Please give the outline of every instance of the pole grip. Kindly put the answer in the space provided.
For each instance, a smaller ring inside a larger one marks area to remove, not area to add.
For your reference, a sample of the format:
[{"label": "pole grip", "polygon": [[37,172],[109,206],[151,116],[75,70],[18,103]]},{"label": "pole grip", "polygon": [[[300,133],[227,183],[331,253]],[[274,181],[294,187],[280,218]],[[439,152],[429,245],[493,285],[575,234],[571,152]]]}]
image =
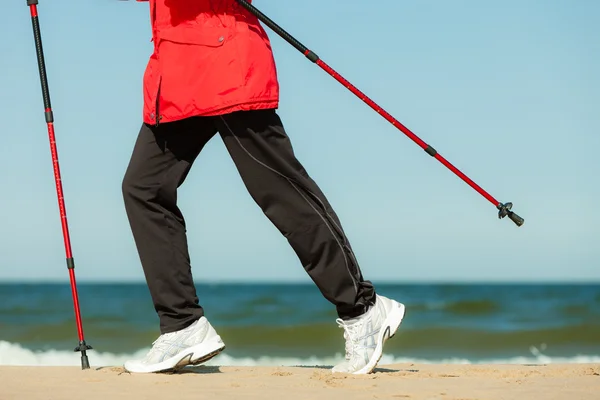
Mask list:
[{"label": "pole grip", "polygon": [[287,32],[285,30],[246,0],[236,0],[239,4],[255,16],[262,22],[279,35],[290,44],[295,48],[302,53],[306,55],[310,50],[291,35]]},{"label": "pole grip", "polygon": [[37,13],[37,8],[38,0],[26,0],[31,9],[31,15],[34,39],[40,79],[46,122],[53,122],[53,116],[46,69],[39,20]]}]

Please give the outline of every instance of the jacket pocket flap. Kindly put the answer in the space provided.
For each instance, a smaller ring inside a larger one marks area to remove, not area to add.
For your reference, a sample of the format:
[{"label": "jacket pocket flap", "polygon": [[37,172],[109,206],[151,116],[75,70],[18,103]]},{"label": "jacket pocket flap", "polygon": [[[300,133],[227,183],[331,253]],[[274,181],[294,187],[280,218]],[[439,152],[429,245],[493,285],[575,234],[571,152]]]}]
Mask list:
[{"label": "jacket pocket flap", "polygon": [[207,28],[178,26],[159,30],[157,35],[160,39],[177,43],[201,45],[205,46],[216,47],[222,46],[225,41],[230,39],[231,31],[221,28]]}]

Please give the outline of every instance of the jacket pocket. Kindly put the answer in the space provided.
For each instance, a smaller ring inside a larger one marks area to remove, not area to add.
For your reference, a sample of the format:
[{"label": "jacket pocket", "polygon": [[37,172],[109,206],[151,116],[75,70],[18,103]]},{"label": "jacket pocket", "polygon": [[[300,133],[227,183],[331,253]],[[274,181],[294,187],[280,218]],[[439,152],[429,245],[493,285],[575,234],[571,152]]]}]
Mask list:
[{"label": "jacket pocket", "polygon": [[162,29],[160,29],[157,34],[159,39],[175,43],[186,44],[190,44],[211,47],[221,47],[227,41],[231,40],[234,35],[234,31],[229,28],[222,28],[214,27],[206,28],[194,27],[179,26]]},{"label": "jacket pocket", "polygon": [[180,26],[161,29],[157,32],[158,42],[158,55],[159,67],[162,79],[160,100],[165,110],[169,107],[183,114],[188,115],[195,111],[202,112],[219,108],[236,101],[237,98],[242,97],[245,90],[243,76],[240,72],[240,62],[237,56],[237,46],[234,29],[225,27],[185,26]]}]

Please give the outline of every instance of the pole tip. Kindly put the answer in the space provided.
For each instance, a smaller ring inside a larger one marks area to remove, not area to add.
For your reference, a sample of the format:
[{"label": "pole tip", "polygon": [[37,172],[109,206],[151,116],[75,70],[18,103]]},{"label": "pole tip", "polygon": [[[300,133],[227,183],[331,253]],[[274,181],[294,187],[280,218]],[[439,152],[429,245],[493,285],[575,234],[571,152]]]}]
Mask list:
[{"label": "pole tip", "polygon": [[83,341],[80,341],[78,346],[73,350],[76,352],[81,352],[81,360],[82,370],[90,368],[89,361],[86,351],[92,349],[92,346],[86,344],[85,340],[81,340]]},{"label": "pole tip", "polygon": [[512,211],[511,211],[513,204],[510,202],[508,202],[504,204],[500,203],[497,207],[499,210],[498,216],[500,220],[501,219],[507,216],[511,220],[519,227],[523,225],[524,223],[524,219],[516,214]]},{"label": "pole tip", "polygon": [[82,355],[81,359],[82,369],[83,370],[88,369],[90,368],[89,361],[87,355]]}]

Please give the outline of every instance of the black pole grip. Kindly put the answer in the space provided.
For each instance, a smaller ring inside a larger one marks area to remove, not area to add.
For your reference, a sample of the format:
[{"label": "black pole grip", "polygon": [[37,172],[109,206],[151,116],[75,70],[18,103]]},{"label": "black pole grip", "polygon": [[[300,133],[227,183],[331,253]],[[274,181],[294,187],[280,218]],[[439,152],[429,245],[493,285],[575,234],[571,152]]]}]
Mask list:
[{"label": "black pole grip", "polygon": [[35,43],[37,59],[41,85],[44,107],[47,110],[51,109],[51,104],[48,85],[43,48],[40,30],[39,20],[37,16],[33,16],[32,19],[32,23]]},{"label": "black pole grip", "polygon": [[255,16],[262,22],[275,32],[295,48],[309,58],[312,62],[316,62],[319,59],[318,56],[311,51],[277,24],[258,9],[251,4],[245,0],[236,0],[240,5],[246,9]]}]

